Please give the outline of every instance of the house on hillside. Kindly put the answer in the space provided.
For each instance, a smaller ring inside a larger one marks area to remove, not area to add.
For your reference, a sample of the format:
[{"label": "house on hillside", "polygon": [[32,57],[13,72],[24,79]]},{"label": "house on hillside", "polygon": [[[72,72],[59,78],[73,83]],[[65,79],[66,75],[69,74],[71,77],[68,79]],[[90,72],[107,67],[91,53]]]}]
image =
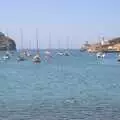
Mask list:
[{"label": "house on hillside", "polygon": [[89,47],[87,50],[89,52],[97,52],[101,50],[101,45],[99,44],[93,44],[90,46]]},{"label": "house on hillside", "polygon": [[120,43],[113,45],[113,50],[119,52],[120,52]]}]

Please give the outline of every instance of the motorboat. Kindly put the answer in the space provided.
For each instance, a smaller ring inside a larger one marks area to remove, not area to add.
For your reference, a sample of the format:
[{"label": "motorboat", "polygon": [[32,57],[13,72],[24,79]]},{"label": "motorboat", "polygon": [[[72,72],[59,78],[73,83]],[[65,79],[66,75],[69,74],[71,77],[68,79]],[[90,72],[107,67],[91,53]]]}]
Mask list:
[{"label": "motorboat", "polygon": [[18,62],[22,61],[26,61],[25,60],[24,56],[18,56],[17,59]]},{"label": "motorboat", "polygon": [[1,58],[4,60],[6,60],[10,59],[10,56],[9,55],[5,55]]},{"label": "motorboat", "polygon": [[51,54],[51,52],[50,51],[46,51],[44,52],[46,56],[47,55],[50,56]]},{"label": "motorboat", "polygon": [[57,55],[63,56],[64,54],[65,53],[59,52],[57,52]]},{"label": "motorboat", "polygon": [[105,57],[105,53],[99,52],[96,54],[97,58],[104,58]]}]

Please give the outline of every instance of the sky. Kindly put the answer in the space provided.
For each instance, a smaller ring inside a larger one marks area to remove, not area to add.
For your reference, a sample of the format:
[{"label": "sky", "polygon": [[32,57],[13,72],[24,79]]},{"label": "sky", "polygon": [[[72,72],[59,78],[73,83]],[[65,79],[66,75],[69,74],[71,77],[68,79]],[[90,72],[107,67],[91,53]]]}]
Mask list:
[{"label": "sky", "polygon": [[[120,36],[120,0],[0,0],[0,31],[5,33],[5,35],[8,31],[8,35],[15,40],[16,44],[17,44],[17,48],[21,48],[21,38],[20,29],[24,30],[23,31],[23,47],[26,48],[36,48],[36,28],[38,28],[39,34],[38,38],[39,40],[39,46],[41,49],[46,48],[48,48],[49,44],[49,34],[51,34],[51,48],[56,48],[60,47],[61,48],[65,48],[69,45],[69,48],[80,48],[81,45],[86,41],[90,42],[91,43],[98,41],[101,37],[105,36],[105,39],[111,39],[111,38]],[[58,45],[58,41],[60,41],[60,44]],[[68,43],[66,42],[69,41]]]}]

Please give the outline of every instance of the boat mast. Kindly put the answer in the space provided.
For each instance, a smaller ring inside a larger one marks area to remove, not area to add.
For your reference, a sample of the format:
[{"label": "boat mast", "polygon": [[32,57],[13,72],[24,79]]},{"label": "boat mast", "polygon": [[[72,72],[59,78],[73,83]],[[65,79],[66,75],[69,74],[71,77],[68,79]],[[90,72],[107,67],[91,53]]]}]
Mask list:
[{"label": "boat mast", "polygon": [[31,40],[29,40],[29,50],[31,50]]},{"label": "boat mast", "polygon": [[67,40],[66,47],[67,45],[67,50],[69,50],[69,36],[67,36]]},{"label": "boat mast", "polygon": [[38,42],[38,28],[36,28],[36,36],[37,48],[37,53],[39,53]]},{"label": "boat mast", "polygon": [[51,48],[51,33],[49,33],[49,51]]},{"label": "boat mast", "polygon": [[71,42],[71,47],[70,45],[71,48],[70,49],[72,50],[72,39]]},{"label": "boat mast", "polygon": [[60,51],[60,40],[58,40],[58,48]]},{"label": "boat mast", "polygon": [[20,31],[21,39],[21,52],[23,49],[23,31],[21,27]]}]

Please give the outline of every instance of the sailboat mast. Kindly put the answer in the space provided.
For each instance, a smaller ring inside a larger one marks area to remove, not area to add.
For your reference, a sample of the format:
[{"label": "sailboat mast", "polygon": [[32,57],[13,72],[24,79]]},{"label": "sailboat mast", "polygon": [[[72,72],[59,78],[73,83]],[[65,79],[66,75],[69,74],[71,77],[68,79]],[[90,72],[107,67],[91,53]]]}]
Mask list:
[{"label": "sailboat mast", "polygon": [[49,33],[49,51],[51,48],[51,33]]},{"label": "sailboat mast", "polygon": [[21,50],[23,50],[23,31],[21,27],[20,31],[21,39]]},{"label": "sailboat mast", "polygon": [[69,48],[69,36],[67,36],[67,44],[66,42],[67,46],[66,44],[68,50]]},{"label": "sailboat mast", "polygon": [[60,40],[58,40],[58,49],[60,49]]},{"label": "sailboat mast", "polygon": [[37,52],[39,52],[38,43],[38,28],[36,28],[36,35],[37,47]]},{"label": "sailboat mast", "polygon": [[31,50],[31,40],[29,40],[29,50]]},{"label": "sailboat mast", "polygon": [[70,45],[71,43],[70,48],[72,51],[72,39]]}]

